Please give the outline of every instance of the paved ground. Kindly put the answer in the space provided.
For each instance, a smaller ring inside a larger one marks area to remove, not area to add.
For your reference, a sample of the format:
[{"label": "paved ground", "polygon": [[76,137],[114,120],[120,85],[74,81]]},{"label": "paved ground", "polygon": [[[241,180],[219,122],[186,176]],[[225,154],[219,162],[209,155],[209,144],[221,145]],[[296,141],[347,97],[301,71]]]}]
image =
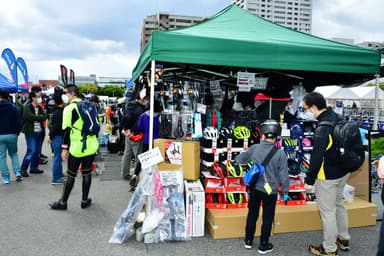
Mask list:
[{"label": "paved ground", "polygon": [[[120,166],[117,155],[105,156],[107,169],[101,176],[94,176],[90,194],[94,203],[90,208],[84,210],[80,208],[81,192],[81,178],[77,180],[70,198],[67,211],[53,211],[48,208],[48,202],[58,199],[63,186],[50,186],[51,174],[51,158],[49,164],[41,167],[45,170],[44,174],[32,175],[19,183],[13,182],[8,185],[0,184],[0,255],[21,256],[54,256],[89,255],[94,256],[147,255],[256,255],[258,250],[245,250],[242,246],[242,239],[235,239],[213,240],[208,233],[204,238],[195,238],[190,241],[174,243],[148,244],[137,242],[133,239],[121,245],[109,244],[108,241],[112,233],[115,222],[125,209],[131,195],[128,182],[117,178]],[[308,243],[318,243],[322,240],[320,231],[306,232],[273,235],[271,241],[275,246],[275,250],[267,255],[309,255],[307,249]],[[375,255],[381,221],[376,226],[351,229],[351,252],[345,253],[340,251],[339,255],[361,256],[366,255],[371,256]],[[25,150],[24,135],[19,138],[19,148],[20,162]],[[49,155],[47,144],[44,148],[44,153]],[[112,161],[114,165],[109,165]]]}]

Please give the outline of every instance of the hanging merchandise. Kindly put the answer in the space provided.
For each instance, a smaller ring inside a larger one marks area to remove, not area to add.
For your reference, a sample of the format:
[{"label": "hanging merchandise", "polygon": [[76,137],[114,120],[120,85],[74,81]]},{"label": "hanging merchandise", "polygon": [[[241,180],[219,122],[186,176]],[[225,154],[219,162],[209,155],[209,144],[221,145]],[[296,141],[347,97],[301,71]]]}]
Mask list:
[{"label": "hanging merchandise", "polygon": [[236,163],[233,163],[229,160],[228,159],[226,166],[228,173],[233,177],[243,177],[243,168],[240,164]]},{"label": "hanging merchandise", "polygon": [[202,126],[201,114],[196,112],[194,112],[193,114],[192,112],[193,123],[192,138],[201,138],[203,137]]},{"label": "hanging merchandise", "polygon": [[176,139],[180,139],[184,137],[184,131],[182,125],[183,124],[182,120],[182,116],[180,115],[178,118],[177,127],[176,125],[175,134]]},{"label": "hanging merchandise", "polygon": [[163,113],[160,116],[159,138],[171,138],[172,132],[172,116],[171,114],[167,114]]}]

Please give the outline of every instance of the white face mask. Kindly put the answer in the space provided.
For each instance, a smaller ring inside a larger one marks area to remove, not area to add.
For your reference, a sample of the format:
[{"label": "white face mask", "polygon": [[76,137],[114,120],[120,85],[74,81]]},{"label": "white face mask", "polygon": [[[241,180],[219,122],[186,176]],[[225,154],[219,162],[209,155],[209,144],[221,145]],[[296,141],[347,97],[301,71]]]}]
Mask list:
[{"label": "white face mask", "polygon": [[42,98],[40,96],[37,100],[37,102],[38,104],[42,103]]},{"label": "white face mask", "polygon": [[64,93],[61,97],[64,103],[67,104],[69,101],[69,99],[67,95],[65,94]]},{"label": "white face mask", "polygon": [[304,118],[307,120],[315,120],[315,117],[313,113],[309,111],[306,111],[304,114]]}]

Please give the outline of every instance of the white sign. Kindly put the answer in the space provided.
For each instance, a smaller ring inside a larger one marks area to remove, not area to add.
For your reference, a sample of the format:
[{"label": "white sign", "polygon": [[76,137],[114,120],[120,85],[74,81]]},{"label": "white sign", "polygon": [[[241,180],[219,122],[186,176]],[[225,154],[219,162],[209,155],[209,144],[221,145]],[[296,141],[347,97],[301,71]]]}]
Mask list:
[{"label": "white sign", "polygon": [[213,93],[221,93],[220,82],[219,80],[213,80],[215,81],[210,81],[210,92]]},{"label": "white sign", "polygon": [[142,166],[142,170],[143,169],[149,168],[159,163],[164,161],[163,157],[162,156],[158,147],[155,148],[145,152],[138,155],[138,158]]},{"label": "white sign", "polygon": [[237,85],[239,88],[239,89],[244,86],[249,87],[247,86],[252,86],[253,88],[255,81],[255,73],[242,72],[238,72],[237,75]]}]

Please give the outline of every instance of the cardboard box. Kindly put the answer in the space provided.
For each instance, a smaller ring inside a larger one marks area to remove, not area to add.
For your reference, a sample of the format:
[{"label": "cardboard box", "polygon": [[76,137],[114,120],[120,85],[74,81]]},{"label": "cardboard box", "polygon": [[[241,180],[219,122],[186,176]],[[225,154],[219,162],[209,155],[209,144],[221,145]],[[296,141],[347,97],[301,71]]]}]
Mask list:
[{"label": "cardboard box", "polygon": [[172,170],[183,169],[183,178],[187,180],[196,180],[200,178],[200,143],[197,141],[180,141],[168,139],[156,139],[154,142],[154,147],[158,147],[165,160],[166,158],[166,146],[171,142],[177,142],[181,143],[182,148],[181,149],[181,164],[173,164],[164,162],[158,164],[159,170]]},{"label": "cardboard box", "polygon": [[352,172],[347,183],[355,187],[355,196],[365,200],[368,201],[370,192],[369,185],[370,180],[369,179],[369,159],[367,154],[364,162],[362,166],[356,171]]},{"label": "cardboard box", "polygon": [[185,187],[185,192],[186,200],[185,198],[186,210],[187,234],[187,236],[191,237],[195,237],[204,236],[205,232],[205,194],[204,189],[199,179],[196,181],[184,181]]},{"label": "cardboard box", "polygon": [[[320,214],[316,204],[306,204],[308,205],[296,206],[290,206],[280,205],[276,206],[276,210],[274,226],[274,233],[298,232],[303,231],[321,230],[322,226]],[[349,227],[358,227],[376,225],[376,205],[355,197],[355,200],[351,203],[346,203],[345,206],[348,212],[349,220]]]},{"label": "cardboard box", "polygon": [[[210,233],[213,239],[238,238],[244,238],[245,234],[246,216],[247,218],[248,208],[236,208],[231,209],[206,209],[206,223],[208,232]],[[260,215],[257,222],[256,227],[256,232],[255,236],[260,236],[261,228],[262,217],[260,211]]]}]

